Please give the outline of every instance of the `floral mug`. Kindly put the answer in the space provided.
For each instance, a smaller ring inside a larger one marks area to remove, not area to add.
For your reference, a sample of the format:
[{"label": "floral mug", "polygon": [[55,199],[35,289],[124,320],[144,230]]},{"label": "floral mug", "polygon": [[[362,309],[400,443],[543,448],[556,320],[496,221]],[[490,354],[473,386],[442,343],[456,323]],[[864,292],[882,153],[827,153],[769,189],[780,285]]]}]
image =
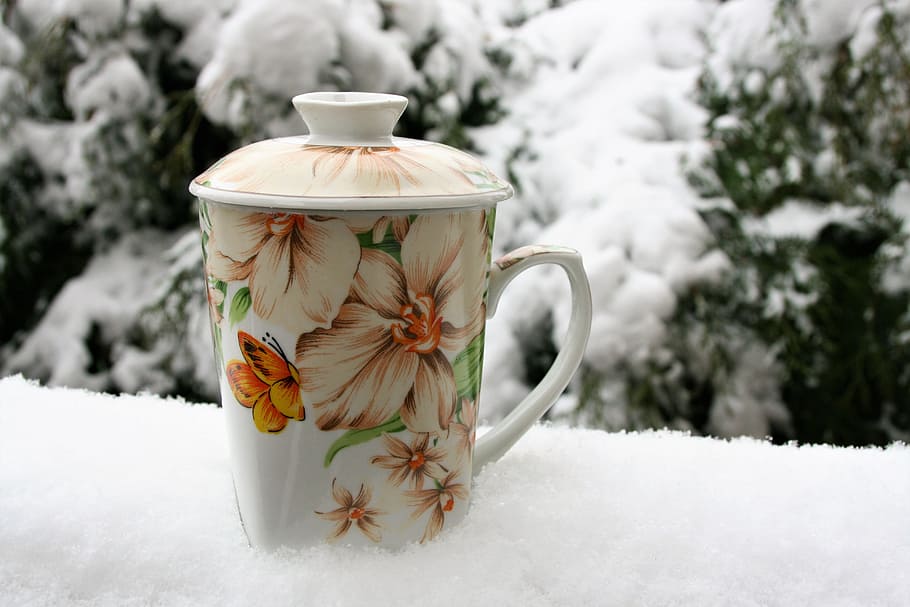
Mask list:
[{"label": "floral mug", "polygon": [[[569,248],[526,246],[490,263],[496,203],[512,194],[510,188],[472,157],[444,145],[392,137],[391,131],[407,100],[396,96],[360,93],[310,93],[293,99],[309,127],[310,135],[258,142],[232,153],[195,180],[190,188],[199,198],[206,281],[234,485],[243,526],[251,545],[267,548],[305,546],[324,541],[393,547],[431,540],[467,514],[473,472],[502,455],[548,409],[569,382],[581,359],[591,324],[591,296],[579,254]],[[549,373],[521,404],[475,443],[486,318],[492,315],[503,288],[521,271],[542,263],[556,263],[566,271],[574,295],[567,339]]]}]

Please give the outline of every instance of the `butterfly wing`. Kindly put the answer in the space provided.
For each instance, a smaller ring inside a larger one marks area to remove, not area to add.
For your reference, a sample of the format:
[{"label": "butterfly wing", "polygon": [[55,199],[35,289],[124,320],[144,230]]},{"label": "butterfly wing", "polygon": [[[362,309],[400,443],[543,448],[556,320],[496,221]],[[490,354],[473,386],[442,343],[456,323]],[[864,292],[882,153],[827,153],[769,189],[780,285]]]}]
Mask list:
[{"label": "butterfly wing", "polygon": [[226,375],[233,394],[240,404],[248,408],[253,407],[256,402],[265,392],[269,391],[270,386],[259,378],[248,364],[237,360],[231,360],[226,367]]},{"label": "butterfly wing", "polygon": [[291,376],[288,362],[279,354],[246,332],[238,331],[238,339],[242,355],[257,377],[270,386],[276,382]]},{"label": "butterfly wing", "polygon": [[305,419],[305,412],[301,396],[299,383],[300,379],[296,368],[282,356],[263,343],[247,333],[240,331],[238,337],[242,353],[253,374],[269,386],[269,400],[284,417],[300,420]]},{"label": "butterfly wing", "polygon": [[305,420],[305,411],[301,397],[299,384],[295,382],[293,377],[288,377],[273,384],[269,390],[269,397],[277,409],[286,417],[298,420]]}]

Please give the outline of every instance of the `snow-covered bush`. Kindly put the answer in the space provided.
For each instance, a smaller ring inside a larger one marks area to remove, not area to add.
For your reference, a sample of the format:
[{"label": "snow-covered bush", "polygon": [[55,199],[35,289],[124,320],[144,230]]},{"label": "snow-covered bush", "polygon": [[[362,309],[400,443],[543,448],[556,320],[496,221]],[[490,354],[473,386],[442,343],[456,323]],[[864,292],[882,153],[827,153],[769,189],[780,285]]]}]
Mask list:
[{"label": "snow-covered bush", "polygon": [[303,3],[274,0],[247,0],[240,3],[221,24],[212,59],[205,65],[198,79],[198,92],[205,114],[214,122],[226,125],[249,140],[300,132],[302,123],[287,101],[295,94],[314,90],[352,90],[398,92],[407,95],[411,101],[399,125],[398,135],[429,138],[466,146],[465,127],[493,122],[499,115],[496,67],[490,57],[490,26],[474,3],[415,0],[314,0]]},{"label": "snow-covered bush", "polygon": [[[517,196],[497,210],[495,254],[532,242],[567,244],[582,251],[592,284],[596,316],[582,371],[549,417],[604,428],[676,427],[704,433],[852,443],[883,442],[910,433],[909,227],[910,7],[905,1],[684,0],[614,3],[597,0],[132,0],[20,0],[5,7],[0,38],[0,372],[21,372],[53,383],[129,392],[147,390],[214,401],[217,389],[210,349],[194,203],[185,190],[188,180],[229,150],[255,139],[302,132],[304,126],[287,101],[296,93],[320,89],[380,90],[405,94],[411,101],[396,134],[435,139],[472,150],[515,185]],[[520,278],[506,291],[488,335],[482,412],[487,419],[499,418],[542,377],[560,346],[570,294],[560,274],[542,268]]]},{"label": "snow-covered bush", "polygon": [[185,191],[186,177],[200,162],[212,161],[230,148],[231,138],[206,123],[197,109],[194,94],[195,70],[182,51],[188,24],[171,21],[156,3],[113,2],[17,2],[5,10],[3,31],[3,81],[0,120],[4,132],[1,223],[4,227],[0,241],[0,287],[4,291],[0,312],[0,339],[6,342],[0,355],[5,369],[56,382],[108,390],[158,388],[173,393],[176,381],[153,384],[118,381],[117,364],[139,310],[149,303],[156,275],[146,273],[150,265],[165,273],[160,257],[175,232],[193,220],[192,200]]},{"label": "snow-covered bush", "polygon": [[[910,292],[907,278],[910,184],[910,4],[893,2],[816,3],[778,0],[773,7],[761,2],[734,2],[719,10],[711,38],[714,48],[699,86],[700,101],[709,109],[708,136],[711,149],[691,175],[694,186],[713,202],[701,211],[716,241],[737,268],[722,284],[693,288],[678,302],[672,338],[689,405],[701,407],[703,428],[726,433],[761,431],[780,439],[856,444],[881,443],[910,436]],[[638,389],[651,391],[656,402],[671,407],[665,394],[681,394],[677,380],[657,375],[637,380]]]}]

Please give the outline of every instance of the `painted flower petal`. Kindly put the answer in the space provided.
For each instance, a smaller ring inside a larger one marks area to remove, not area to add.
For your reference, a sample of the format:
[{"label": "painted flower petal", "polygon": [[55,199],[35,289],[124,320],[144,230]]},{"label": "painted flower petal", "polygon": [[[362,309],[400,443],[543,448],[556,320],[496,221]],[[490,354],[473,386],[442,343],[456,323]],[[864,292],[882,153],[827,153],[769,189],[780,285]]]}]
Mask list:
[{"label": "painted flower petal", "polygon": [[357,521],[357,525],[361,532],[372,541],[377,543],[381,541],[381,535],[379,526],[370,515],[365,515]]},{"label": "painted flower petal", "polygon": [[209,253],[207,263],[207,272],[218,279],[226,281],[239,280],[246,279],[251,271],[252,265],[250,261],[240,262],[233,259],[220,252],[214,235],[209,241]]},{"label": "painted flower petal", "polygon": [[345,535],[352,525],[352,520],[346,516],[346,518],[339,522],[332,534],[329,535],[327,539],[330,541],[337,539]]},{"label": "painted flower petal", "polygon": [[291,376],[273,384],[269,391],[269,396],[272,402],[279,411],[285,416],[292,419],[301,420],[305,419],[305,411],[303,402],[300,393],[300,387]]},{"label": "painted flower petal", "polygon": [[392,227],[395,238],[401,243],[407,235],[410,227],[410,219],[406,216],[394,216],[392,219]]},{"label": "painted flower petal", "polygon": [[441,507],[437,504],[429,518],[427,526],[423,535],[420,541],[422,543],[429,541],[436,537],[442,530],[444,526],[445,517]]},{"label": "painted flower petal", "polygon": [[436,314],[443,319],[440,347],[452,355],[457,354],[482,330],[485,319],[483,300],[487,279],[489,245],[483,211],[474,211],[447,215],[423,215],[414,221],[402,246],[402,263],[408,286],[415,293],[427,293],[433,297],[437,307]]},{"label": "painted flower petal", "polygon": [[348,513],[348,508],[344,507],[341,507],[334,510],[328,512],[324,512],[314,511],[316,515],[323,519],[333,521],[341,521],[345,520],[349,518]]},{"label": "painted flower petal", "polygon": [[236,360],[232,360],[227,365],[225,371],[232,392],[234,396],[241,405],[248,408],[253,407],[263,394],[269,390],[269,385],[259,379],[250,366],[243,362]]},{"label": "painted flower petal", "polygon": [[215,250],[237,262],[245,262],[255,256],[271,235],[267,221],[270,216],[266,213],[250,212],[222,205],[210,205],[209,212],[212,223],[213,241],[216,245]]},{"label": "painted flower petal", "polygon": [[410,226],[407,236],[402,243],[401,252],[402,265],[409,289],[416,294],[428,294],[436,298],[436,289],[443,275],[455,265],[460,266],[463,236],[457,219],[458,214],[426,214],[418,216]]},{"label": "painted flower petal", "polygon": [[436,433],[447,429],[454,413],[456,402],[456,386],[451,365],[442,353],[437,351],[430,355],[421,357],[420,364],[414,379],[413,388],[408,394],[400,413],[403,422],[409,430],[420,433],[425,432]]},{"label": "painted flower petal", "polygon": [[388,216],[383,216],[374,224],[372,231],[372,241],[374,245],[383,241],[392,218]]},{"label": "painted flower petal", "polygon": [[440,347],[451,353],[459,353],[478,334],[483,330],[486,313],[483,297],[487,287],[489,264],[488,254],[489,242],[483,212],[460,214],[458,223],[463,235],[463,247],[459,267],[450,267],[441,278],[436,291],[437,312],[443,319]]},{"label": "painted flower petal", "polygon": [[357,303],[343,304],[331,328],[301,335],[298,340],[296,350],[296,364],[301,376],[301,385],[309,400],[317,403],[333,399],[341,392],[344,383],[360,371],[378,351],[385,347],[390,340],[389,321],[367,306]]},{"label": "painted flower petal", "polygon": [[300,371],[303,391],[319,412],[316,424],[320,429],[375,427],[385,422],[397,412],[412,386],[418,365],[418,354],[407,351],[390,339],[388,320],[384,319],[375,311],[361,304],[344,304],[331,330],[319,330],[300,336],[297,347],[297,366]]},{"label": "painted flower petal", "polygon": [[[344,221],[348,228],[355,233],[363,233],[373,230],[377,222],[377,216],[373,214],[353,214],[344,218]],[[381,220],[382,216],[378,219]]]},{"label": "painted flower petal", "polygon": [[438,504],[439,490],[434,488],[434,489],[409,490],[404,493],[408,498],[408,504],[416,509],[410,513],[410,519],[418,519],[424,512]]},{"label": "painted flower petal", "polygon": [[335,480],[333,480],[332,487],[332,494],[335,501],[345,508],[351,507],[353,500],[352,494]]},{"label": "painted flower petal", "polygon": [[266,391],[256,402],[253,407],[252,413],[255,425],[262,432],[276,433],[284,429],[287,424],[287,419],[274,405],[271,401]]},{"label": "painted flower petal", "polygon": [[412,455],[412,451],[405,442],[388,434],[384,434],[382,438],[387,451],[394,457],[408,460]]},{"label": "painted flower petal", "polygon": [[437,479],[443,476],[447,472],[446,468],[437,462],[428,460],[424,466],[423,475],[424,475],[430,478]]},{"label": "painted flower petal", "polygon": [[350,290],[350,280],[357,269],[360,255],[360,248],[356,238],[341,220],[320,220],[307,219],[304,224],[283,237],[274,237],[263,246],[254,264],[249,283],[255,312],[264,318],[274,318],[297,333],[309,332],[318,327],[328,328]]},{"label": "painted flower petal", "polygon": [[358,494],[352,503],[352,507],[363,509],[367,507],[372,498],[372,492],[370,488],[362,484],[358,493]]},{"label": "painted flower petal", "polygon": [[361,254],[360,263],[355,276],[352,290],[352,294],[356,299],[374,309],[381,315],[387,318],[400,318],[400,308],[407,303],[407,288],[401,268],[390,255],[383,252],[369,249],[364,249]]}]

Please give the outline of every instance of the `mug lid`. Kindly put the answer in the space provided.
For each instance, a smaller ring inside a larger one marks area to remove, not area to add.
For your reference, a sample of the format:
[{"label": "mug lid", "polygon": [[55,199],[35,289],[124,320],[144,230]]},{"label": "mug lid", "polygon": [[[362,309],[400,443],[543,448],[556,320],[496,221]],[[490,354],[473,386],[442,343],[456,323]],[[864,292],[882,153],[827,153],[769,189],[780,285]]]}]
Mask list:
[{"label": "mug lid", "polygon": [[190,191],[198,197],[224,203],[263,207],[343,211],[350,210],[393,211],[446,209],[489,206],[512,196],[512,188],[473,156],[444,144],[392,136],[392,131],[407,104],[406,97],[387,94],[355,92],[315,92],[295,96],[292,102],[307,124],[309,135],[268,139],[245,146],[225,156],[191,182]]}]

